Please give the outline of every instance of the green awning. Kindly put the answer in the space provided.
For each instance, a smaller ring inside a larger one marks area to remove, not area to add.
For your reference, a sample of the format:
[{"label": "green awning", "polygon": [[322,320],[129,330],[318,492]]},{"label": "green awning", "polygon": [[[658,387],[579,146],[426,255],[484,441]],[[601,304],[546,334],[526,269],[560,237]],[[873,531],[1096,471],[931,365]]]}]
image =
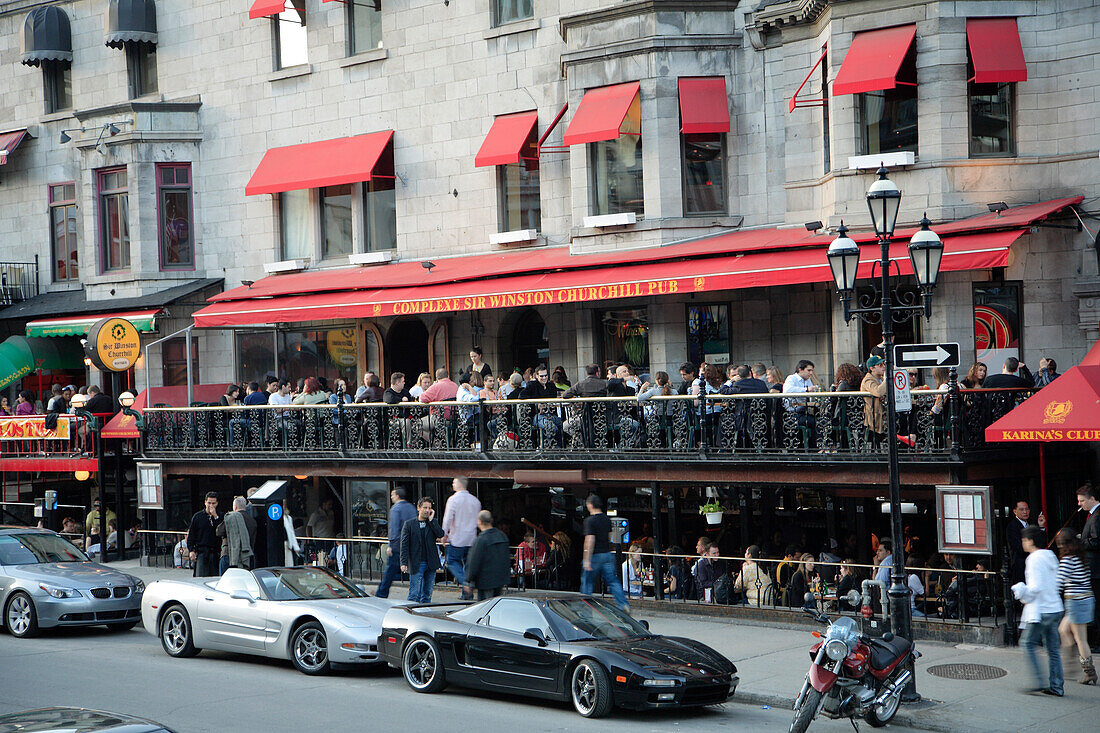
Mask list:
[{"label": "green awning", "polygon": [[46,319],[27,322],[25,332],[27,337],[83,336],[87,334],[91,326],[101,319],[108,317],[124,318],[134,324],[139,332],[149,332],[155,330],[155,320],[157,315],[164,313],[162,308],[133,312],[98,314]]},{"label": "green awning", "polygon": [[79,343],[18,336],[12,336],[0,344],[0,389],[29,374],[41,370],[77,371],[83,369],[83,356]]}]

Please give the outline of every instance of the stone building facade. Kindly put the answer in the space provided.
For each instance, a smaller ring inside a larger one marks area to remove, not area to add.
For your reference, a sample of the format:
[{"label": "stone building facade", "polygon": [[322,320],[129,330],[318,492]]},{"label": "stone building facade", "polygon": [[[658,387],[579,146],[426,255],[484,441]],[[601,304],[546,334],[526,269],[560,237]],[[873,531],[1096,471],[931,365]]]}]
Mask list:
[{"label": "stone building facade", "polygon": [[[567,247],[562,256],[655,248],[700,237],[751,229],[801,230],[806,222],[867,228],[864,194],[873,177],[848,161],[864,152],[859,94],[821,94],[822,84],[835,81],[858,34],[912,24],[917,138],[911,162],[891,167],[890,175],[904,193],[898,228],[927,216],[937,225],[987,213],[987,204],[1004,201],[1009,207],[1081,196],[1084,202],[1036,223],[1011,246],[1005,266],[944,273],[931,318],[913,337],[961,342],[968,362],[975,353],[975,283],[1018,284],[1018,326],[1025,362],[1051,355],[1068,367],[1100,336],[1100,281],[1087,212],[1096,210],[1100,99],[1096,49],[1100,7],[1094,0],[1034,1],[791,0],[756,3],[716,0],[406,2],[398,3],[287,2],[282,16],[265,16],[259,2],[157,1],[155,51],[139,41],[105,46],[104,19],[110,0],[0,0],[0,67],[5,89],[0,131],[27,129],[28,135],[0,168],[0,260],[38,260],[41,293],[82,288],[90,303],[140,297],[198,278],[223,278],[226,290],[263,279],[287,260],[279,195],[244,193],[268,150],[392,130],[395,247],[365,265],[351,264],[355,254],[368,254],[365,183],[351,184],[352,255],[324,256],[318,189],[309,196],[306,271],[341,270],[544,247]],[[718,361],[775,363],[788,373],[799,358],[814,359],[824,375],[839,361],[861,361],[875,335],[844,323],[832,285],[816,283],[536,307],[535,315],[504,309],[416,317],[427,340],[445,322],[443,342],[423,344],[428,365],[463,364],[468,347],[478,342],[497,371],[545,359],[576,377],[586,362],[615,358],[604,330],[639,327],[649,340],[644,368],[674,373],[689,353],[691,307],[720,305],[726,346],[699,347]],[[589,145],[564,146],[561,138],[590,89],[635,82],[639,83],[640,213],[632,224],[593,227],[594,165]],[[1015,17],[1028,79],[1009,85],[1008,151],[979,157],[971,153],[967,21]],[[495,117],[537,111],[536,137],[548,133],[537,156],[540,223],[533,239],[493,244],[504,230],[498,166],[473,165]],[[701,216],[685,210],[686,175],[677,80],[697,77],[721,78],[728,98],[729,133],[720,138],[720,204]],[[27,15],[48,6],[63,10],[71,26],[71,101],[48,113],[47,67],[21,64]],[[389,342],[410,323],[389,317],[283,324],[284,331],[356,328],[356,377],[366,369],[412,371]],[[277,362],[244,372],[241,337],[228,328],[197,330],[201,382],[233,381],[281,369]],[[186,223],[192,257],[166,267],[163,170],[182,163],[192,208]],[[50,186],[74,185],[78,279],[59,279],[51,233]],[[103,173],[126,172],[128,265],[107,267]],[[155,82],[135,89],[136,63],[148,73],[152,58]],[[789,109],[797,96],[829,101]],[[185,325],[191,313],[176,308],[171,323]],[[532,333],[530,349],[520,352],[515,344]],[[159,381],[158,355],[148,366]]]}]

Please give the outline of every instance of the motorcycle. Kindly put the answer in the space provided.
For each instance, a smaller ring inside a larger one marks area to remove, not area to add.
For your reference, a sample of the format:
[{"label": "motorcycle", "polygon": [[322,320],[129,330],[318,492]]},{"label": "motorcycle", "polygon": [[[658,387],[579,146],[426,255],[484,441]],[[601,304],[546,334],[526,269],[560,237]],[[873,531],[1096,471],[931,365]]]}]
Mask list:
[{"label": "motorcycle", "polygon": [[[807,594],[805,612],[828,628],[824,634],[816,630],[811,634],[820,640],[810,648],[811,664],[803,686],[794,704],[795,715],[790,728],[791,733],[804,733],[818,715],[837,718],[863,718],[873,727],[884,727],[895,715],[899,707],[903,690],[912,677],[909,662],[920,657],[912,642],[888,632],[879,639],[862,635],[856,621],[848,616],[833,620],[815,608],[813,594]],[[865,615],[870,609],[868,600],[855,589],[846,596],[847,603],[857,607],[864,598]]]}]

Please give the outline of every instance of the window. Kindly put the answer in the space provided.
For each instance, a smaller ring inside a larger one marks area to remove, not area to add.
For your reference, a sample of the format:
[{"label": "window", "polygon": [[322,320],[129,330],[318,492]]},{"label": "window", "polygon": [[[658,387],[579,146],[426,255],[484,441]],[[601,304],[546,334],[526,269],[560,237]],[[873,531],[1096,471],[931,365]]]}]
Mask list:
[{"label": "window", "polygon": [[[182,335],[165,341],[162,345],[162,374],[164,386],[186,386],[187,380],[186,339]],[[192,363],[192,383],[200,383],[198,346],[197,341],[193,339],[191,359]],[[271,339],[269,334],[265,334],[270,345]]]},{"label": "window", "polygon": [[706,304],[704,305],[689,305],[687,309],[688,360],[696,364],[704,362],[721,365],[731,363],[729,305],[725,304]]},{"label": "window", "polygon": [[830,114],[829,105],[829,76],[828,50],[827,45],[822,49],[823,55],[820,64],[822,92],[821,94],[822,104],[823,142],[823,151],[824,173],[828,174],[831,168]]},{"label": "window", "polygon": [[728,211],[725,192],[725,133],[706,133],[704,134],[681,134],[684,202],[684,216],[724,214]]},{"label": "window", "polygon": [[642,143],[640,135],[623,135],[614,140],[589,143],[592,199],[591,203],[592,215],[600,215],[633,212],[639,216],[644,215],[642,160]]},{"label": "window", "polygon": [[492,0],[493,18],[493,25],[497,26],[508,23],[531,18],[533,17],[533,0]]},{"label": "window", "polygon": [[[279,338],[279,333],[271,331],[237,331],[235,335],[236,375],[245,382],[255,381],[263,382],[267,376],[279,374],[276,365],[276,344]],[[166,347],[164,356],[167,372],[168,351]],[[179,364],[186,364],[184,357],[179,356]],[[174,343],[175,339],[164,344]]]},{"label": "window", "polygon": [[630,364],[639,374],[649,369],[649,345],[647,308],[636,308],[597,312],[597,324],[600,335],[601,359]]},{"label": "window", "polygon": [[358,343],[357,330],[353,326],[318,330],[289,331],[280,333],[278,373],[293,381],[299,378],[324,377],[331,387],[337,378],[342,378],[350,385],[356,385]]},{"label": "window", "polygon": [[281,245],[280,260],[298,259],[311,259],[313,254],[310,197],[310,190],[295,190],[280,193],[278,198],[279,204],[280,233]]},{"label": "window", "polygon": [[1015,154],[1014,125],[1014,83],[975,83],[971,80],[968,84],[969,127],[969,154],[971,158],[993,156],[1010,156]]},{"label": "window", "polygon": [[308,63],[305,0],[288,0],[286,9],[272,19],[275,37],[275,49],[276,53],[275,68],[280,69]]},{"label": "window", "polygon": [[349,255],[353,252],[352,237],[352,184],[324,187],[320,194],[322,221],[322,251],[321,255],[323,259]]},{"label": "window", "polygon": [[155,45],[147,43],[132,43],[126,43],[126,56],[129,86],[129,95],[131,99],[158,92],[157,82],[156,53]]},{"label": "window", "polygon": [[975,340],[976,360],[985,363],[990,373],[998,373],[1008,356],[1023,360],[1021,341],[1022,287],[1020,282],[993,281],[973,284],[974,335]]},{"label": "window", "polygon": [[537,132],[537,126],[533,128],[520,153],[521,162],[517,164],[499,165],[498,169],[501,221],[501,231],[514,231],[526,229],[541,230],[541,203]]},{"label": "window", "polygon": [[347,3],[348,51],[348,55],[355,55],[373,49],[382,47],[380,0],[376,0],[375,4],[372,8],[369,2],[358,1]]},{"label": "window", "polygon": [[104,271],[128,269],[131,261],[128,213],[128,193],[127,172],[125,168],[99,171],[98,176],[99,202],[99,229],[101,245],[101,266]]},{"label": "window", "polygon": [[160,262],[162,269],[189,269],[195,266],[193,239],[193,223],[191,177],[190,164],[157,164],[158,199],[158,215]]},{"label": "window", "polygon": [[55,282],[75,281],[79,279],[78,260],[78,247],[75,187],[74,183],[49,185],[49,200],[51,228],[53,278]]},{"label": "window", "polygon": [[69,62],[53,61],[41,61],[44,84],[45,112],[48,114],[72,108],[72,93],[71,68]]},{"label": "window", "polygon": [[916,45],[912,44],[901,66],[893,89],[859,94],[859,116],[861,128],[862,154],[874,154],[896,151],[917,151],[918,135],[916,68]]},{"label": "window", "polygon": [[487,625],[496,629],[514,632],[521,635],[529,628],[538,628],[548,635],[549,629],[547,621],[541,610],[534,604],[526,601],[511,599],[501,599],[493,606],[487,618]]},{"label": "window", "polygon": [[366,228],[366,239],[363,250],[368,252],[395,249],[397,243],[396,220],[396,198],[393,147],[392,139],[376,163],[371,175],[371,180],[363,184],[363,198]]}]

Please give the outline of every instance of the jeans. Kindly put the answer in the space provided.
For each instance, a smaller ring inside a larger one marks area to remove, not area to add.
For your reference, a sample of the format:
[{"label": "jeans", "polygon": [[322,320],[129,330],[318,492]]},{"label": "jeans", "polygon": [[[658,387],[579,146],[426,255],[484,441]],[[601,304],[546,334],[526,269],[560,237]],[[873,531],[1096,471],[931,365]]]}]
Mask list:
[{"label": "jeans", "polygon": [[464,563],[471,547],[460,547],[448,544],[446,548],[446,565],[460,587],[466,585],[466,579],[464,569]]},{"label": "jeans", "polygon": [[228,555],[222,555],[219,559],[219,567],[218,574],[219,576],[223,575],[230,565],[230,560]]},{"label": "jeans", "polygon": [[410,580],[408,600],[415,603],[430,603],[436,575],[435,569],[429,569],[426,561],[422,561],[414,572],[410,573]]},{"label": "jeans", "polygon": [[378,587],[374,596],[381,598],[388,598],[390,588],[393,582],[400,577],[400,560],[398,548],[391,548],[392,553],[389,557]]},{"label": "jeans", "polygon": [[613,553],[598,553],[591,557],[591,570],[583,570],[581,580],[581,592],[587,595],[593,592],[595,576],[600,575],[603,579],[605,584],[612,594],[618,607],[624,611],[630,609],[621,584],[615,569],[615,562]]},{"label": "jeans", "polygon": [[[1042,614],[1039,622],[1026,624],[1020,641],[1033,673],[1036,689],[1048,688],[1060,695],[1064,693],[1064,684],[1062,664],[1060,654],[1060,641],[1058,631],[1058,626],[1063,615],[1060,611],[1055,613]],[[1044,645],[1048,656],[1049,680],[1045,682],[1036,650],[1040,645]]]}]

